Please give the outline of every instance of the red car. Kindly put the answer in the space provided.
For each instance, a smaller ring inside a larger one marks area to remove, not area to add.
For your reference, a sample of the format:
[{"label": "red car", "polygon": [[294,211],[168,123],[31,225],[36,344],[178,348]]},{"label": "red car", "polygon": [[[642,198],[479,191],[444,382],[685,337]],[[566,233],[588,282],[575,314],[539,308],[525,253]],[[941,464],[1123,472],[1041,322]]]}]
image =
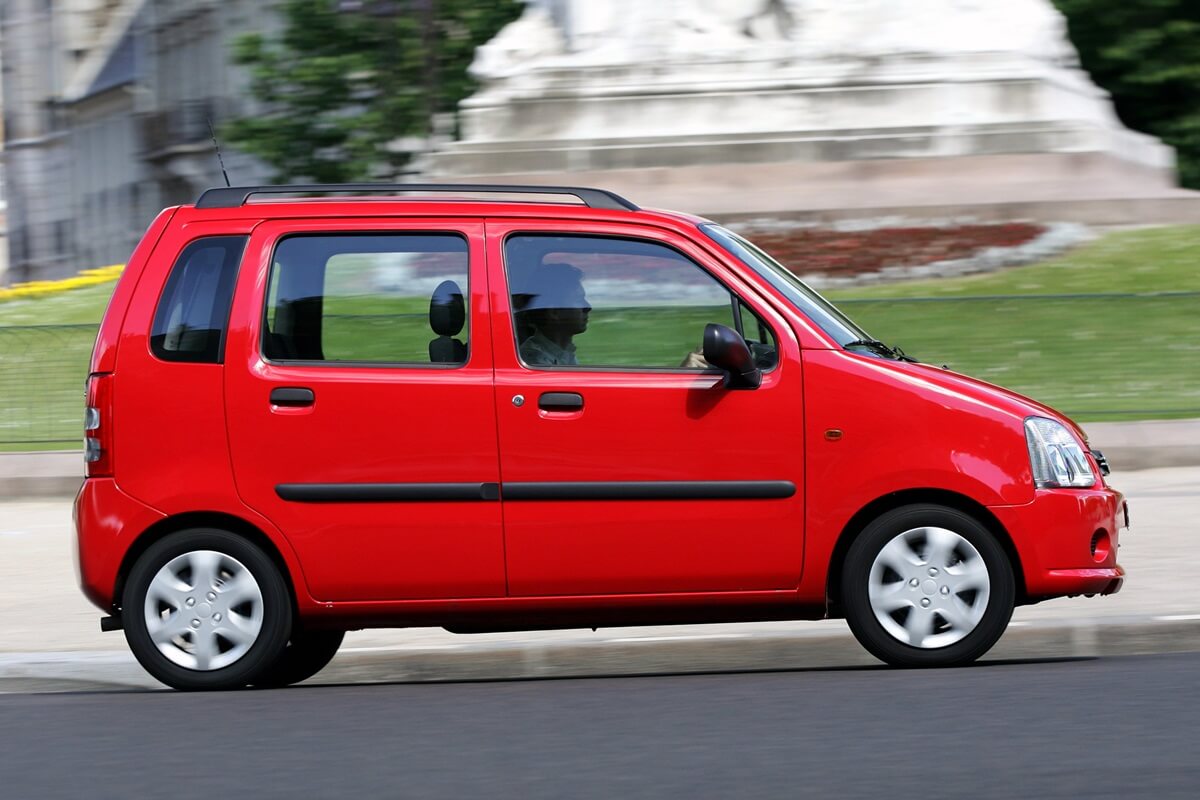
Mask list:
[{"label": "red car", "polygon": [[[284,685],[311,677],[333,657],[347,629],[438,625],[456,632],[843,617],[869,652],[895,665],[955,665],[978,659],[1002,636],[1015,606],[1067,595],[1115,593],[1124,579],[1115,555],[1126,504],[1105,481],[1106,465],[1070,419],[1028,398],[908,357],[874,339],[753,244],[716,224],[687,215],[644,210],[604,190],[563,187],[365,186],[214,188],[192,205],[167,209],[151,224],[115,289],[95,345],[87,385],[86,478],[75,507],[81,587],[152,675],[179,690]],[[319,193],[353,194],[339,199],[296,198]]]}]

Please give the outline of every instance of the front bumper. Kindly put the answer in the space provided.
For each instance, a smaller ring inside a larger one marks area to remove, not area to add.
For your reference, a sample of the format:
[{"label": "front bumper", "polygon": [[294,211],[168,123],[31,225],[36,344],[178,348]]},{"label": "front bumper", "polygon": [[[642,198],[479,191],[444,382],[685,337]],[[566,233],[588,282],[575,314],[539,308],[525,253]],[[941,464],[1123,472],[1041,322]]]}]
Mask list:
[{"label": "front bumper", "polygon": [[1038,489],[1032,503],[1016,506],[995,506],[989,508],[1009,533],[1020,559],[1028,602],[1035,602],[1052,597],[1116,593],[1123,585],[1125,571],[1117,562],[1120,529],[1127,527],[1128,513],[1125,499],[1120,492],[1102,484],[1094,489]]}]

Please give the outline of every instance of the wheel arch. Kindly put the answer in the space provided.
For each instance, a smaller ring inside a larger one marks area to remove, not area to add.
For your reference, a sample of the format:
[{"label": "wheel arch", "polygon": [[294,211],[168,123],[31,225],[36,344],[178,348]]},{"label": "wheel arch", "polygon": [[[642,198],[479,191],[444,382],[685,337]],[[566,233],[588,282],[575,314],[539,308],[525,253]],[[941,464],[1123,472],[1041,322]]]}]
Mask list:
[{"label": "wheel arch", "polygon": [[294,612],[298,604],[296,581],[287,561],[274,541],[258,527],[239,517],[222,512],[200,511],[173,515],[158,521],[145,530],[131,545],[124,556],[117,573],[113,597],[113,609],[119,609],[126,582],[133,566],[145,551],[158,541],[179,531],[197,528],[213,528],[223,530],[241,537],[258,546],[277,568],[285,581]]},{"label": "wheel arch", "polygon": [[826,601],[830,617],[839,618],[844,615],[840,605],[842,571],[849,548],[871,521],[892,510],[905,506],[924,503],[944,506],[971,516],[995,536],[1012,565],[1016,588],[1017,605],[1027,602],[1024,573],[1019,554],[1008,532],[1000,521],[983,505],[963,494],[941,489],[924,488],[893,492],[873,500],[853,515],[841,531],[830,559],[826,582]]}]

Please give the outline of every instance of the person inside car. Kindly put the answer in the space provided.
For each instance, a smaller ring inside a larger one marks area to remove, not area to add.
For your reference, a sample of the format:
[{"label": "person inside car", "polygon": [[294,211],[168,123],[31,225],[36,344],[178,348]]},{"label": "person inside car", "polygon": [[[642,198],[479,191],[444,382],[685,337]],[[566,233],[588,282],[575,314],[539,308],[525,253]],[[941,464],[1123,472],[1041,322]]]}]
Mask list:
[{"label": "person inside car", "polygon": [[525,303],[520,311],[521,322],[533,332],[520,342],[519,350],[522,360],[530,366],[578,366],[574,337],[586,331],[591,308],[582,284],[582,272],[570,264],[550,263],[540,265],[530,278]]}]

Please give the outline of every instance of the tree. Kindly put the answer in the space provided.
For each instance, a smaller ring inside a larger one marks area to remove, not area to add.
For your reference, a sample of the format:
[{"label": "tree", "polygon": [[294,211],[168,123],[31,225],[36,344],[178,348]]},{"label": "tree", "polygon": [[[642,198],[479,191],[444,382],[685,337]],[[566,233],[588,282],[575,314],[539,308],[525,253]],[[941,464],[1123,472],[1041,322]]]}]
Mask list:
[{"label": "tree", "polygon": [[237,148],[259,158],[274,169],[276,181],[310,180],[329,183],[395,176],[412,156],[398,143],[405,137],[428,136],[435,113],[450,111],[475,88],[467,70],[477,46],[487,41],[522,11],[520,0],[286,0],[281,9],[285,28],[276,40],[252,33],[236,40],[233,60],[249,69],[251,93],[258,103],[258,113],[223,124],[221,133]]},{"label": "tree", "polygon": [[1083,68],[1111,94],[1118,114],[1127,126],[1156,136],[1177,149],[1181,182],[1186,186],[1200,188],[1200,2],[1189,0],[1053,0],[1067,18],[1071,40],[1079,52]]}]

